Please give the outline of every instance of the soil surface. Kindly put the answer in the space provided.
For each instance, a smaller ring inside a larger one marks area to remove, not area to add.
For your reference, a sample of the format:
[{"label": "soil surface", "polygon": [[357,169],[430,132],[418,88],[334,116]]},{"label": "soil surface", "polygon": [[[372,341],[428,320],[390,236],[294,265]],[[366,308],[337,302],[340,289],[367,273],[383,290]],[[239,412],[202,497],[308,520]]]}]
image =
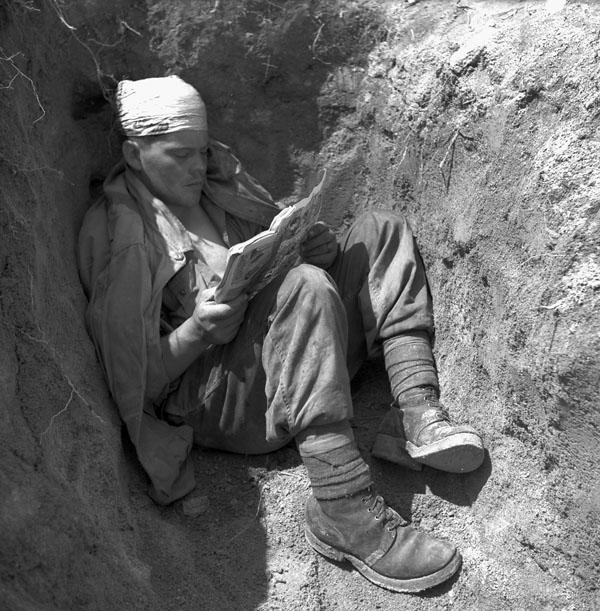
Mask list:
[{"label": "soil surface", "polygon": [[[83,609],[355,610],[362,609],[600,609],[600,466],[598,459],[600,340],[600,174],[597,161],[600,148],[600,6],[591,1],[486,1],[222,0],[13,0],[0,6],[0,369],[0,607],[12,610]],[[417,473],[371,458],[369,451],[377,426],[391,399],[382,363],[367,363],[354,380],[355,428],[360,447],[389,503],[422,529],[457,543],[465,559],[462,571],[453,580],[422,595],[395,594],[374,586],[352,570],[317,556],[303,540],[303,506],[310,489],[295,447],[252,458],[197,449],[194,456],[198,486],[185,501],[158,508],[146,494],[147,482],[116,415],[84,325],[85,302],[75,263],[76,240],[82,217],[119,152],[110,97],[117,80],[176,73],[193,83],[207,102],[212,134],[232,146],[249,170],[284,202],[303,194],[319,168],[330,170],[325,218],[341,233],[363,209],[393,209],[409,218],[428,270],[436,317],[436,354],[445,402],[455,420],[474,425],[484,434],[486,463],[474,474],[454,475],[427,469]]]}]

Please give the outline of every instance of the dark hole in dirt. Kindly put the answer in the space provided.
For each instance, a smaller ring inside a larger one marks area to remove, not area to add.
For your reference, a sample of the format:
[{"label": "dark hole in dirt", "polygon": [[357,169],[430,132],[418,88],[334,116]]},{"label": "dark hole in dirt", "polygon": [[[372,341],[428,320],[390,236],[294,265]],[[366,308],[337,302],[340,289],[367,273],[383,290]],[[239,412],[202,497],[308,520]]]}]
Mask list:
[{"label": "dark hole in dirt", "polygon": [[0,6],[0,29],[4,28],[4,27],[10,23],[8,14],[7,10],[4,6]]},{"label": "dark hole in dirt", "polygon": [[472,241],[470,241],[466,243],[461,243],[457,244],[457,246],[455,250],[455,252],[459,257],[463,257],[469,254],[475,245]]},{"label": "dark hole in dirt", "polygon": [[519,108],[523,108],[540,98],[540,89],[536,87],[532,87],[527,89],[523,94],[521,98],[517,104]]},{"label": "dark hole in dirt", "polygon": [[95,174],[91,176],[89,184],[89,192],[91,201],[95,200],[102,195],[102,187],[104,180],[104,176],[99,175]]},{"label": "dark hole in dirt", "polygon": [[102,111],[108,106],[108,102],[102,89],[99,83],[86,79],[82,79],[74,82],[71,105],[71,115],[74,120],[83,120]]}]

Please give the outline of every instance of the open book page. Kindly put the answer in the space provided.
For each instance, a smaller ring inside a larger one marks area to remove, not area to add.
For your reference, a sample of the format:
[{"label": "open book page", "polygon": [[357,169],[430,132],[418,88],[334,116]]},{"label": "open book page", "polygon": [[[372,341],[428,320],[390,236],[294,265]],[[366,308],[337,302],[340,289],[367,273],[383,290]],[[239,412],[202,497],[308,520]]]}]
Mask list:
[{"label": "open book page", "polygon": [[226,268],[222,279],[215,291],[215,301],[223,302],[233,299],[243,291],[253,296],[277,276],[286,272],[297,264],[299,259],[299,247],[307,232],[318,219],[322,208],[322,191],[326,175],[324,171],[320,181],[307,197],[281,211],[273,220],[269,229],[240,244],[235,245],[229,250]]},{"label": "open book page", "polygon": [[318,221],[322,207],[322,190],[327,172],[324,171],[320,181],[306,198],[280,212],[272,221],[270,229],[276,232],[279,238],[278,246],[269,265],[268,269],[264,270],[256,287],[253,286],[255,293],[277,276],[286,272],[297,264],[299,260],[299,248],[306,235],[307,231]]},{"label": "open book page", "polygon": [[267,230],[242,243],[235,245],[229,249],[226,267],[223,277],[215,290],[214,299],[219,303],[230,301],[243,292],[248,292],[248,287],[253,285],[255,278],[260,275],[261,271],[268,267],[273,253],[277,246],[278,238],[275,232]]}]

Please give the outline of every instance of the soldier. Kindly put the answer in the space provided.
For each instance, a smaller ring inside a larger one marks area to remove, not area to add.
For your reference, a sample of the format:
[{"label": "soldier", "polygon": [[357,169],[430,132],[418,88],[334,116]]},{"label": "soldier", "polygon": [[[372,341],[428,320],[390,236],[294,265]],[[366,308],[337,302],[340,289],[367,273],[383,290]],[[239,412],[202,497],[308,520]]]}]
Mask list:
[{"label": "soldier", "polygon": [[244,172],[227,147],[209,139],[205,107],[196,89],[176,76],[120,82],[117,92],[117,105],[124,136],[123,159],[105,180],[104,195],[87,213],[80,236],[80,273],[89,301],[87,321],[113,397],[151,483],[151,495],[158,503],[169,503],[189,493],[195,485],[190,453],[193,441],[201,446],[251,454],[274,451],[294,439],[313,488],[306,509],[306,540],[320,553],[335,560],[347,559],[370,581],[395,591],[420,591],[445,581],[459,569],[462,558],[454,546],[411,528],[374,490],[369,468],[359,453],[349,422],[352,412],[349,380],[367,356],[383,353],[394,400],[375,442],[374,454],[402,464],[418,462],[456,473],[476,469],[484,459],[481,439],[472,428],[453,426],[439,402],[438,377],[429,341],[433,331],[432,307],[423,266],[406,220],[389,212],[366,213],[338,243],[332,230],[322,222],[312,227],[300,249],[303,263],[273,281],[250,300],[244,294],[227,303],[215,303],[210,292],[223,273],[228,248],[266,228],[279,209],[267,192]]}]

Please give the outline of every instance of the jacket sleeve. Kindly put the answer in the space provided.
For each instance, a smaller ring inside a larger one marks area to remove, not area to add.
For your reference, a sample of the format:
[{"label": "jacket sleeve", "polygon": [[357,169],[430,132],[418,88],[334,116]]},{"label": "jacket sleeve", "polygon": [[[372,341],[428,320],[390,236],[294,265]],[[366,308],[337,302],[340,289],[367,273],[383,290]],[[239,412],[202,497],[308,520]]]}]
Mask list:
[{"label": "jacket sleeve", "polygon": [[[162,360],[159,335],[160,295],[153,291],[153,281],[145,246],[142,241],[133,241],[121,248],[118,236],[111,236],[111,251],[106,264],[87,288],[90,299],[87,314],[87,321],[111,392],[137,452],[138,458],[152,481],[151,496],[159,503],[171,502],[190,491],[195,486],[189,455],[192,444],[192,429],[188,426],[175,427],[155,417],[154,404],[159,402],[169,382]],[[80,260],[93,260],[93,254],[80,253]],[[86,240],[80,240],[81,249]],[[130,229],[135,231],[135,223]]]}]

